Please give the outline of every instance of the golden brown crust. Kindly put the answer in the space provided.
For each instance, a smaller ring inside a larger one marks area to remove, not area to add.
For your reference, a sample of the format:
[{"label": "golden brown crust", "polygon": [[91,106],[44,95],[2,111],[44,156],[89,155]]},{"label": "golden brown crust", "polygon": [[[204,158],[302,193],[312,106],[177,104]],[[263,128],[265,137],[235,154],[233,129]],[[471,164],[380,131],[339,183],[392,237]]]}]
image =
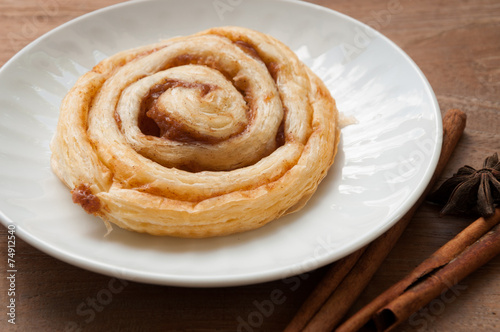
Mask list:
[{"label": "golden brown crust", "polygon": [[174,38],[160,43],[122,52],[104,60],[79,79],[63,101],[56,134],[51,145],[53,170],[74,193],[85,186],[85,197],[92,197],[91,203],[99,202],[99,210],[93,203],[91,212],[123,228],[153,234],[186,237],[204,237],[224,235],[258,228],[282,215],[302,208],[313,193],[333,162],[339,137],[338,114],[334,101],[324,84],[288,47],[270,36],[237,26],[210,29],[191,36]]}]

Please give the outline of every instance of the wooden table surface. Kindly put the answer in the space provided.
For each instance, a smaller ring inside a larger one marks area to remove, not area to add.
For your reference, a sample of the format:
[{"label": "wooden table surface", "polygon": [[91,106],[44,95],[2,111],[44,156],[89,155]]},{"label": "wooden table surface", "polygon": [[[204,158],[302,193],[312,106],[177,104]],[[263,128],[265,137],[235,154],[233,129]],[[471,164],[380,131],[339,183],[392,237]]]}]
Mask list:
[{"label": "wooden table surface", "polygon": [[[9,285],[6,273],[7,251],[7,229],[2,226],[0,232],[1,289],[0,294],[0,331],[236,331],[242,324],[250,318],[255,319],[253,331],[281,331],[327,269],[323,268],[309,273],[293,287],[281,280],[248,286],[215,289],[169,287],[122,281],[84,270],[62,262],[32,247],[18,237],[16,245],[17,258],[16,293],[16,326],[7,322],[8,289]],[[420,67],[436,93],[442,112],[450,108],[460,108],[469,115],[466,130],[443,176],[448,177],[459,167],[467,163],[478,168],[485,157],[500,151],[500,2],[496,0],[454,1],[365,0],[313,0],[317,4],[331,8],[375,27],[401,47]],[[500,257],[496,257],[456,286],[444,297],[433,302],[400,327],[398,331],[500,331]],[[122,1],[112,0],[0,0],[0,66],[33,40],[54,28],[80,15]],[[467,225],[470,219],[450,217],[439,218],[436,207],[423,204],[400,240],[353,308],[358,308],[402,277]],[[275,289],[283,293],[283,301],[275,305],[271,313],[259,314],[259,304],[268,300]],[[391,13],[392,6],[399,9]]]}]

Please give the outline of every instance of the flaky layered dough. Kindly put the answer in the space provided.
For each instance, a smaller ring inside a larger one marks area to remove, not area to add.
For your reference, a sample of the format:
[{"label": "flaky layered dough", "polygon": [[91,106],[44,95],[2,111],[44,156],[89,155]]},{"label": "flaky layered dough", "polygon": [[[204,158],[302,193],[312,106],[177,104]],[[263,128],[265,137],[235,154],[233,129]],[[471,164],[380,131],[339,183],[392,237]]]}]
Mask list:
[{"label": "flaky layered dough", "polygon": [[321,80],[286,46],[269,35],[238,27],[221,27],[122,52],[104,60],[80,78],[62,102],[57,131],[51,144],[53,172],[72,190],[73,201],[81,205],[86,211],[123,228],[152,234],[185,237],[205,237],[225,235],[255,229],[285,214],[302,208],[326,174],[334,159],[339,136],[338,115],[334,100]]}]

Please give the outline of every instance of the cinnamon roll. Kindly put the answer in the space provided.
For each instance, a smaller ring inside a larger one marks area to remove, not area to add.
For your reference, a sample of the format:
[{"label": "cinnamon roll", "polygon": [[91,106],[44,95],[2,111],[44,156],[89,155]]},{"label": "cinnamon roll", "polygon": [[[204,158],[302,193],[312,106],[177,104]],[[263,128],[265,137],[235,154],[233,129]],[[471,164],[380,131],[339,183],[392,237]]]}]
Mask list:
[{"label": "cinnamon roll", "polygon": [[322,81],[283,43],[268,35],[241,27],[220,27],[121,52],[102,61],[79,79],[63,100],[56,132],[51,144],[51,165],[54,172],[71,190],[74,203],[80,204],[87,212],[125,229],[153,234],[195,238],[225,235],[255,229],[287,213],[293,212],[303,207],[333,163],[339,137],[338,112],[334,100]]}]

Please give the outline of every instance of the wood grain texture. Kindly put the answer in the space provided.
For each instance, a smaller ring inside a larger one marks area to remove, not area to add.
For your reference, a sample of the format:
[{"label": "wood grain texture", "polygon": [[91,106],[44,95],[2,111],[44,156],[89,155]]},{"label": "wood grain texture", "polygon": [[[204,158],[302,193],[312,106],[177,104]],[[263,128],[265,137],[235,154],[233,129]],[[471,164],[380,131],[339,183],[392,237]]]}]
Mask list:
[{"label": "wood grain texture", "polygon": [[[291,279],[241,287],[206,289],[167,287],[120,281],[66,264],[39,251],[18,238],[16,246],[17,256],[17,324],[12,326],[6,322],[6,309],[0,310],[0,331],[236,331],[242,320],[255,319],[256,331],[281,331],[324,273],[325,268]],[[496,0],[458,1],[362,0],[314,0],[313,3],[334,9],[375,27],[408,53],[425,74],[436,94],[442,111],[452,108],[460,108],[468,114],[467,129],[441,179],[447,178],[464,163],[478,168],[485,157],[500,150],[500,3]],[[495,258],[400,326],[399,331],[490,331],[500,329],[500,256]],[[450,217],[438,218],[438,208],[424,204],[418,211],[398,243],[351,311],[355,311],[409,272],[422,261],[466,226],[472,220]],[[77,16],[122,1],[116,0],[0,0],[0,66],[23,47],[38,37]],[[5,309],[8,287],[5,263],[7,259],[7,230],[0,226],[0,305]],[[267,315],[258,314],[258,304],[268,300],[273,292],[281,293],[283,301]],[[89,310],[97,297],[107,300],[106,305],[95,304],[94,309]]]}]

